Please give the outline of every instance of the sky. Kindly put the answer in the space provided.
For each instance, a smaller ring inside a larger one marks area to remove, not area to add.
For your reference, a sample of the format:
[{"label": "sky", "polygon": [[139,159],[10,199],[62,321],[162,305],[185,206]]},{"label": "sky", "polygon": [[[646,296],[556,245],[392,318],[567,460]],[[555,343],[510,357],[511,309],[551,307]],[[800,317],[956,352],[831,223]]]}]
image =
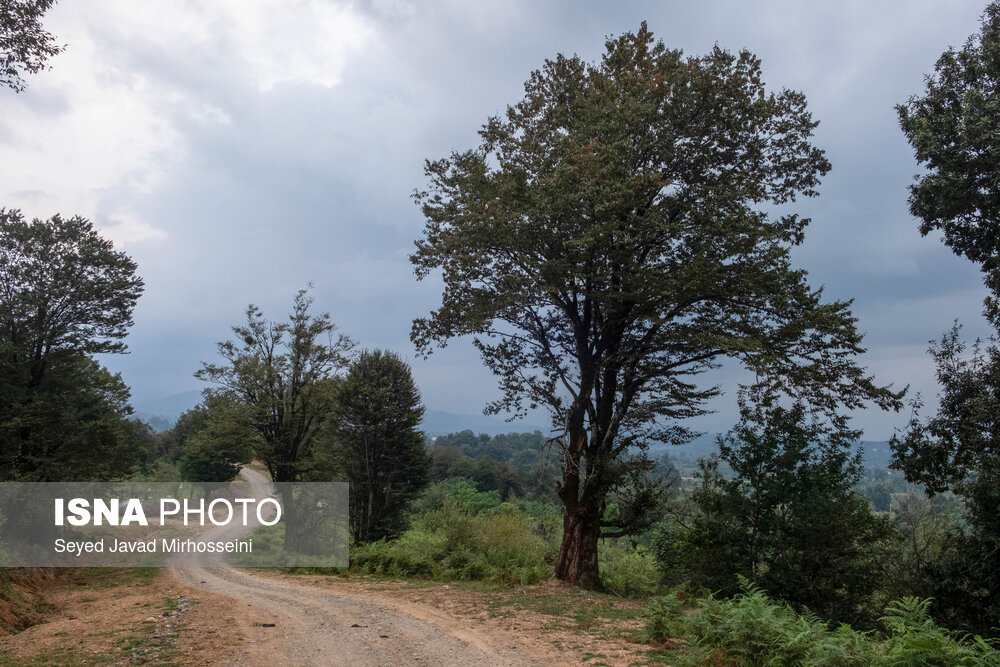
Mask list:
[{"label": "sky", "polygon": [[[537,2],[265,0],[62,1],[46,15],[44,25],[66,48],[21,94],[0,90],[0,206],[21,209],[27,217],[83,215],[136,261],[146,285],[129,338],[130,354],[101,359],[130,385],[137,403],[204,387],[193,375],[203,361],[216,361],[216,348],[253,302],[272,319],[284,319],[296,292],[311,284],[315,310],[325,312],[364,348],[392,348],[410,362],[428,409],[475,414],[500,394],[469,340],[459,339],[424,361],[409,342],[410,323],[438,305],[442,284],[433,278],[417,282],[408,259],[425,224],[410,195],[426,184],[422,163],[475,146],[482,123],[519,100],[530,72],[560,52],[598,61],[607,36],[636,30],[644,19],[659,40],[690,55],[746,48],[760,57],[767,85],[803,91],[819,124],[814,139],[833,163],[818,196],[798,206],[813,221],[792,258],[831,299],[854,299],[853,309],[868,350],[860,361],[882,382],[920,394],[933,407],[937,389],[927,346],[960,319],[969,338],[990,335],[980,312],[985,291],[975,266],[953,255],[936,237],[921,237],[906,205],[907,187],[919,169],[898,126],[894,106],[922,91],[924,78],[942,52],[976,32],[985,2],[946,0],[799,2]],[[708,378],[728,391],[694,427],[719,433],[733,425],[739,369],[729,364]],[[868,440],[887,439],[909,414],[871,411],[854,416]]]}]

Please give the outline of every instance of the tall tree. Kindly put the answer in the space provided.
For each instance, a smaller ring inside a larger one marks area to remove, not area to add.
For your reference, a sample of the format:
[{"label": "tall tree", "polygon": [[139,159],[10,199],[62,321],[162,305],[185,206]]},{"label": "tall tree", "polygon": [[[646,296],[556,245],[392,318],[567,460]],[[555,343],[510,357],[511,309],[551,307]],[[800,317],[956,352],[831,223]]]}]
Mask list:
[{"label": "tall tree", "polygon": [[67,219],[57,215],[46,221],[26,222],[20,211],[0,208],[0,338],[13,362],[26,362],[32,386],[40,383],[52,356],[126,352],[123,340],[132,322],[132,313],[143,288],[143,280],[136,274],[137,266],[124,252],[114,250],[112,241],[100,237],[88,220],[77,216]]},{"label": "tall tree", "polygon": [[[928,580],[933,582],[938,611],[952,624],[983,633],[993,633],[1000,614],[1000,458],[997,448],[1000,443],[1000,351],[995,344],[984,347],[977,343],[970,352],[961,339],[957,325],[932,348],[941,390],[938,414],[924,421],[919,415],[917,401],[913,417],[901,435],[893,438],[894,466],[903,470],[908,480],[921,482],[931,494],[950,489],[963,498],[971,531],[952,531],[943,558],[928,565]],[[988,291],[985,313],[1000,328],[1000,93],[1000,2],[991,2],[982,16],[980,33],[972,35],[961,49],[950,48],[937,61],[933,75],[927,76],[925,93],[897,107],[901,126],[925,171],[910,188],[910,209],[921,221],[921,234],[940,229],[945,243],[956,253],[980,265]]]},{"label": "tall tree", "polygon": [[942,231],[944,242],[957,253],[979,264],[992,295],[987,300],[987,312],[995,322],[1000,323],[1000,229],[1000,107],[997,101],[1000,96],[1000,3],[991,2],[982,17],[980,34],[970,36],[962,49],[949,48],[937,61],[934,73],[927,77],[924,95],[911,97],[906,104],[897,106],[900,124],[915,152],[916,160],[927,169],[910,188],[910,211],[922,221],[919,230],[924,236],[934,230]]},{"label": "tall tree", "polygon": [[445,285],[442,307],[414,323],[411,337],[423,354],[456,336],[472,334],[486,364],[499,377],[504,396],[487,408],[494,411],[546,406],[561,434],[564,537],[554,572],[559,579],[590,586],[599,585],[597,551],[608,494],[637,476],[635,468],[649,466],[645,456],[628,452],[649,440],[680,441],[689,435],[677,421],[700,413],[719,388],[699,385],[694,378],[726,356],[739,359],[775,393],[787,392],[818,410],[855,407],[868,398],[887,408],[899,400],[888,389],[877,387],[853,359],[863,348],[847,302],[825,303],[790,264],[789,248],[802,240],[808,220],[775,206],[791,204],[798,195],[811,196],[830,163],[809,140],[815,126],[801,92],[766,90],[757,58],[745,51],[735,55],[718,48],[704,57],[686,57],[656,41],[644,23],[638,32],[609,40],[601,62],[593,64],[559,55],[530,76],[522,100],[484,125],[480,147],[425,164],[430,186],[415,196],[428,222],[411,260],[420,279],[441,268]]},{"label": "tall tree", "polygon": [[[861,478],[861,453],[852,454],[851,445],[861,434],[846,427],[830,429],[812,422],[801,404],[788,409],[778,408],[745,410],[742,423],[719,441],[719,453],[702,462],[701,483],[692,496],[699,511],[675,550],[690,572],[695,583],[732,594],[738,592],[738,576],[747,577],[778,597],[840,622],[873,622],[883,607],[872,595],[885,574],[874,554],[897,536],[889,519],[872,514],[867,503],[853,491]],[[718,469],[723,462],[731,467],[733,476],[723,476]]]},{"label": "tall tree", "polygon": [[[239,419],[231,421],[233,428],[242,430],[253,450],[254,458],[264,462],[274,482],[296,482],[312,470],[314,449],[318,433],[334,407],[333,380],[348,364],[348,354],[355,344],[349,337],[336,333],[337,328],[327,312],[314,317],[309,311],[312,300],[303,289],[296,295],[288,322],[267,321],[257,306],[248,306],[246,324],[232,327],[236,340],[221,341],[217,347],[224,364],[206,364],[195,374],[199,379],[219,385],[220,389],[209,390],[209,394],[227,394],[240,403]],[[286,514],[285,531],[285,548],[294,549],[297,543],[294,521]],[[282,498],[287,513],[293,505],[291,496]]]},{"label": "tall tree", "polygon": [[0,0],[0,86],[5,86],[17,92],[23,91],[27,87],[22,75],[36,73],[45,68],[47,60],[61,52],[64,47],[57,45],[53,36],[42,28],[41,19],[45,12],[55,4],[55,0]]},{"label": "tall tree", "polygon": [[335,408],[330,430],[332,461],[335,467],[350,483],[350,511],[351,533],[356,541],[365,542],[398,535],[404,528],[404,512],[408,503],[428,484],[430,477],[430,459],[426,451],[424,435],[417,429],[425,411],[408,365],[394,352],[375,350],[362,352],[352,364],[345,377],[337,383]]},{"label": "tall tree", "polygon": [[127,350],[123,340],[132,321],[132,312],[144,286],[134,263],[125,253],[114,250],[111,242],[100,237],[89,222],[79,217],[26,221],[18,210],[0,209],[0,456],[3,478],[36,481],[56,481],[116,478],[129,473],[139,461],[138,436],[129,421],[128,390],[119,376],[109,373],[89,356],[98,353],[120,353]]}]

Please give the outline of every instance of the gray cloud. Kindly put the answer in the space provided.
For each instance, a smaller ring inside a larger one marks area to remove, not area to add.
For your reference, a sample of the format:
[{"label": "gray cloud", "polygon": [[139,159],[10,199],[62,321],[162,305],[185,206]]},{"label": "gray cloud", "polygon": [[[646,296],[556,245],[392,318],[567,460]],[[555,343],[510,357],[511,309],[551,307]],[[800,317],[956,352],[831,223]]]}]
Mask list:
[{"label": "gray cloud", "polygon": [[[198,387],[191,375],[252,301],[276,318],[285,315],[295,291],[312,281],[317,305],[366,346],[390,347],[410,358],[430,408],[474,412],[496,396],[495,383],[466,342],[456,343],[426,361],[415,359],[407,336],[411,320],[435,307],[441,286],[433,281],[415,282],[407,258],[424,223],[408,195],[423,184],[422,161],[475,145],[480,124],[518,99],[528,74],[559,51],[599,59],[605,36],[636,29],[643,18],[665,43],[697,55],[717,44],[733,50],[746,47],[760,56],[770,85],[804,90],[820,126],[816,138],[834,164],[818,199],[801,202],[797,209],[814,218],[805,243],[794,256],[831,298],[855,299],[854,311],[870,346],[865,361],[884,383],[911,384],[930,398],[935,392],[926,346],[960,316],[972,336],[986,333],[979,311],[983,293],[977,271],[933,239],[921,239],[906,209],[906,188],[917,168],[896,123],[893,106],[919,91],[938,54],[977,29],[981,2],[801,3],[522,2],[484,3],[375,0],[352,5],[366,31],[362,46],[334,50],[337,83],[325,86],[312,69],[298,76],[255,58],[247,40],[259,26],[216,26],[182,44],[171,43],[172,21],[225,21],[221,9],[189,17],[115,21],[115,2],[89,9],[58,5],[66,29],[57,33],[84,57],[102,59],[94,87],[113,87],[120,99],[147,101],[121,119],[164,129],[135,159],[158,175],[136,186],[131,170],[79,186],[80,198],[59,202],[106,221],[127,214],[164,235],[126,243],[149,287],[136,314],[129,356],[107,360],[145,400]],[[45,133],[49,116],[81,113],[80,89],[47,90],[39,83],[32,132]],[[903,420],[900,416],[858,415],[870,438],[886,437]],[[733,422],[734,403],[731,392],[703,427],[720,431]],[[24,149],[0,131],[10,166]],[[80,70],[92,63],[71,61],[69,51],[52,65]],[[727,367],[714,376],[730,387],[741,376]],[[27,195],[0,191],[8,208]],[[276,80],[264,90],[260,85],[262,67]],[[113,164],[118,155],[102,154],[94,162]],[[2,99],[0,110],[23,102]]]}]

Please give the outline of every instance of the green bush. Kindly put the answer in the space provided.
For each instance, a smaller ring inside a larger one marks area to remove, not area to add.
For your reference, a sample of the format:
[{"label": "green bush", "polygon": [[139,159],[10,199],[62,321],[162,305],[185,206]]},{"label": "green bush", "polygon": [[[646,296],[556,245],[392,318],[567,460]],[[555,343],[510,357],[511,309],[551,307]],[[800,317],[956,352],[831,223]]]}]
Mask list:
[{"label": "green bush", "polygon": [[[530,584],[551,576],[556,550],[552,544],[534,531],[538,520],[526,515],[513,503],[487,505],[482,497],[491,495],[479,493],[465,485],[454,485],[452,489],[458,497],[445,494],[435,508],[424,512],[413,519],[412,527],[393,542],[383,541],[357,547],[352,551],[352,567],[366,573],[445,580],[485,580],[507,584]],[[479,507],[482,512],[476,513],[471,507]]]},{"label": "green bush", "polygon": [[626,540],[616,540],[606,539],[599,542],[598,549],[601,581],[604,588],[624,597],[652,595],[660,589],[661,577],[655,556],[641,546],[634,547]]}]

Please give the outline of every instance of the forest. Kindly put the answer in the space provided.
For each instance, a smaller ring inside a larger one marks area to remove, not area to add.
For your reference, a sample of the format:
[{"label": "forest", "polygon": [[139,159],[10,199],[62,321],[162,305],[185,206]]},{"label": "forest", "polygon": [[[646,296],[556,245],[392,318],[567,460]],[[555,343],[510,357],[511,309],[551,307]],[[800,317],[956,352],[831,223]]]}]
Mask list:
[{"label": "forest", "polygon": [[[274,317],[253,304],[193,375],[204,383],[203,401],[158,431],[132,416],[129,386],[99,360],[127,351],[127,335],[145,287],[138,264],[81,216],[29,220],[17,209],[0,208],[0,480],[26,482],[130,480],[224,482],[255,465],[276,482],[345,481],[350,482],[350,568],[299,572],[524,587],[551,579],[642,602],[645,640],[671,664],[996,665],[1000,662],[1000,353],[996,340],[967,341],[958,322],[941,321],[942,336],[929,347],[940,391],[936,404],[884,383],[857,361],[866,348],[850,301],[830,300],[791,259],[811,222],[794,210],[798,201],[815,196],[832,164],[811,139],[817,125],[801,92],[766,87],[759,59],[747,50],[688,56],[667,47],[643,24],[636,32],[609,38],[600,62],[558,55],[529,76],[521,99],[481,126],[480,145],[429,161],[414,199],[427,224],[409,257],[418,280],[444,281],[440,306],[412,322],[411,342],[423,359],[455,340],[472,341],[501,390],[487,413],[516,415],[543,408],[551,419],[550,432],[426,436],[421,430],[424,404],[405,351],[371,348],[342,331],[306,286],[291,299],[288,316]],[[952,252],[979,267],[989,295],[982,308],[994,329],[1000,320],[1000,3],[987,6],[979,32],[942,55],[921,90],[895,109],[921,171],[908,193],[917,235],[940,234]],[[704,435],[687,426],[722,390],[702,377],[727,359],[750,371],[754,381],[736,388],[741,418],[727,433]],[[889,443],[864,443],[850,416],[859,409],[898,412],[903,425]],[[17,92],[25,83],[17,76],[0,81]],[[40,59],[58,53],[42,38]]]}]

